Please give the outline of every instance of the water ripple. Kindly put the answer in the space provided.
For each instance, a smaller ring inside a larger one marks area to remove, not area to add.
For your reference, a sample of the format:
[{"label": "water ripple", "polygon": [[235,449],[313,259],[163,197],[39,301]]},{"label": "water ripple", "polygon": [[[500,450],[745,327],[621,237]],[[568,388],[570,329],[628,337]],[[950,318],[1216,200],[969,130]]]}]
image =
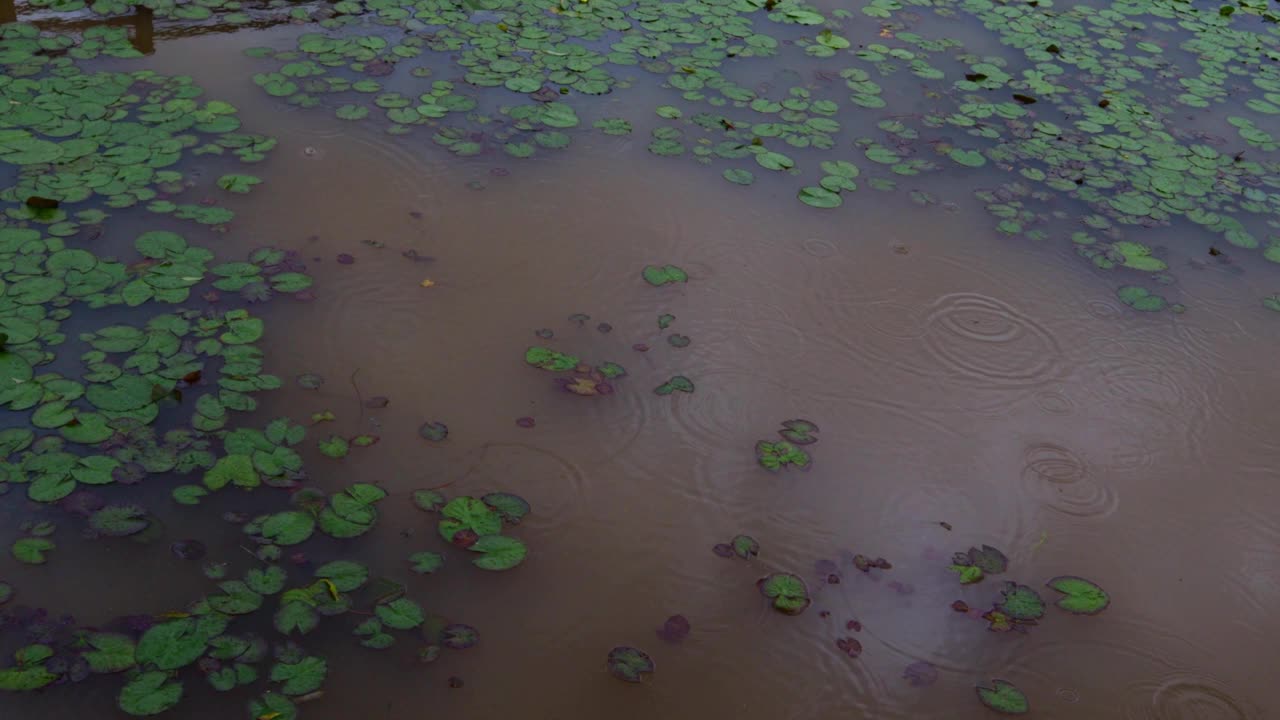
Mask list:
[{"label": "water ripple", "polygon": [[1115,512],[1119,505],[1119,496],[1110,485],[1101,483],[1085,459],[1070,449],[1051,443],[1039,443],[1029,447],[1024,455],[1023,484],[1029,493],[1045,506],[1057,512],[1077,517],[1105,518]]},{"label": "water ripple", "polygon": [[1052,334],[1042,325],[1001,300],[976,293],[953,293],[937,298],[929,312],[924,340],[931,354],[952,373],[980,385],[1008,388],[1035,387],[1058,375],[1062,351]]}]

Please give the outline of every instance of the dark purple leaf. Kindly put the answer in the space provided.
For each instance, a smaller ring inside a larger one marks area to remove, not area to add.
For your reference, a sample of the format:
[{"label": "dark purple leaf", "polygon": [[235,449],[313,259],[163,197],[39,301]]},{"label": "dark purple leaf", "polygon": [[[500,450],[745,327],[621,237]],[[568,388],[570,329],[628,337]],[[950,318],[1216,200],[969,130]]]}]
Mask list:
[{"label": "dark purple leaf", "polygon": [[383,77],[392,74],[394,70],[394,64],[382,59],[375,59],[364,64],[364,72],[368,75],[375,77]]},{"label": "dark purple leaf", "polygon": [[903,678],[907,679],[913,687],[924,687],[932,685],[938,680],[939,673],[935,665],[925,661],[918,661],[910,664],[904,669]]},{"label": "dark purple leaf", "polygon": [[457,676],[450,676],[447,681],[448,685],[451,689],[461,689],[464,685],[464,680]]},{"label": "dark purple leaf", "polygon": [[489,172],[492,176],[499,177],[505,177],[510,175],[510,171],[506,168],[500,167],[492,167]]},{"label": "dark purple leaf", "polygon": [[535,419],[533,417],[525,416],[516,419],[515,423],[518,426],[526,429],[535,427],[536,423]]},{"label": "dark purple leaf", "polygon": [[554,331],[548,328],[543,328],[535,331],[535,336],[544,339],[552,339],[554,336]]},{"label": "dark purple leaf", "polygon": [[794,419],[782,422],[783,430],[779,430],[779,435],[796,445],[804,445],[816,443],[818,439],[814,434],[820,431],[817,425],[807,420],[799,419]]},{"label": "dark purple leaf", "polygon": [[613,326],[608,323],[600,323],[597,327],[598,331],[603,334],[607,334],[613,330]]},{"label": "dark purple leaf", "polygon": [[959,613],[969,613],[970,608],[966,602],[960,600],[952,602],[951,606],[952,610]]},{"label": "dark purple leaf", "polygon": [[855,620],[849,620],[846,624],[846,629],[855,632],[860,632],[863,626],[859,621]]},{"label": "dark purple leaf", "polygon": [[467,528],[455,532],[451,541],[453,545],[462,548],[469,548],[474,545],[479,541],[479,535],[473,530]]},{"label": "dark purple leaf", "polygon": [[453,624],[444,628],[442,632],[442,644],[451,649],[460,650],[474,647],[478,642],[478,631],[473,627],[463,624]]},{"label": "dark purple leaf", "polygon": [[390,399],[385,396],[374,396],[367,399],[364,404],[366,408],[373,409],[381,409],[387,407]]},{"label": "dark purple leaf", "polygon": [[268,284],[264,282],[257,281],[246,284],[239,292],[242,298],[250,303],[266,302],[273,296],[273,292]]},{"label": "dark purple leaf", "polygon": [[691,629],[690,623],[686,617],[682,615],[673,615],[666,620],[663,627],[656,631],[659,637],[666,641],[674,643],[682,640],[687,637]]},{"label": "dark purple leaf", "polygon": [[355,257],[350,254],[346,253],[339,253],[336,259],[339,264],[347,265],[354,264],[356,261]]},{"label": "dark purple leaf", "polygon": [[133,485],[138,483],[145,479],[148,474],[142,465],[134,463],[129,463],[115,468],[112,472],[112,478],[117,483],[125,485]]},{"label": "dark purple leaf", "polygon": [[632,349],[638,352],[647,352],[650,348],[647,344],[641,343],[636,343],[638,344],[633,344]]},{"label": "dark purple leaf", "polygon": [[176,558],[183,560],[197,561],[204,558],[206,554],[206,546],[198,540],[192,539],[175,541],[171,546],[171,551]]},{"label": "dark purple leaf", "polygon": [[58,502],[59,507],[72,514],[87,517],[105,505],[105,500],[94,492],[86,490],[77,490]]},{"label": "dark purple leaf", "polygon": [[721,543],[713,546],[712,551],[718,556],[724,558],[731,558],[735,556],[735,553],[732,545],[725,543]]}]

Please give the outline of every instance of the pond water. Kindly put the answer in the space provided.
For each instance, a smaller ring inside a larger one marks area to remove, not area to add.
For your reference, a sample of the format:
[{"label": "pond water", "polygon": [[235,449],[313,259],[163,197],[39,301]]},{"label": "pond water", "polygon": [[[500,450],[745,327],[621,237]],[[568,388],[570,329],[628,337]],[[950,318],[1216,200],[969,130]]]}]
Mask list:
[{"label": "pond water", "polygon": [[990,718],[1002,711],[1047,719],[1253,720],[1280,715],[1272,675],[1280,584],[1280,385],[1273,366],[1280,328],[1280,209],[1280,26],[1262,3],[1196,8],[1183,3],[792,2],[691,0],[681,3],[347,0],[340,3],[22,3],[0,9],[0,128],[1,412],[0,715],[6,718],[416,718],[437,714],[473,718]]}]

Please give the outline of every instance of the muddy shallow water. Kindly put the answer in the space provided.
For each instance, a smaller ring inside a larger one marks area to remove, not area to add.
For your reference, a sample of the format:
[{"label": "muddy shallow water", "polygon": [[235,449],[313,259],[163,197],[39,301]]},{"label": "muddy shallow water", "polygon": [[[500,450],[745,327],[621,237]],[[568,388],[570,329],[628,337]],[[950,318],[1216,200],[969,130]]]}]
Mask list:
[{"label": "muddy shallow water", "polygon": [[[359,480],[388,490],[377,530],[347,544],[345,556],[408,579],[409,593],[431,611],[479,628],[480,644],[421,667],[407,641],[379,655],[333,627],[304,640],[330,662],[322,699],[299,706],[303,718],[411,719],[438,714],[469,718],[994,718],[973,699],[973,685],[1003,677],[1031,697],[1034,717],[1142,720],[1254,720],[1280,715],[1271,664],[1280,598],[1280,437],[1275,433],[1277,317],[1256,301],[1277,287],[1274,265],[1243,257],[1243,274],[1203,260],[1194,229],[1164,228],[1157,239],[1177,277],[1186,313],[1135,313],[1113,295],[1113,282],[1062,245],[999,235],[971,189],[983,177],[924,176],[910,186],[936,194],[941,203],[921,208],[902,194],[865,190],[835,214],[798,206],[791,185],[741,187],[647,153],[642,137],[582,137],[567,154],[519,163],[501,156],[452,158],[421,137],[389,138],[378,127],[282,107],[246,80],[256,69],[243,47],[292,43],[289,29],[164,41],[140,66],[192,75],[208,94],[236,104],[247,127],[280,138],[254,193],[225,202],[238,216],[226,234],[190,230],[186,236],[234,257],[267,243],[299,251],[316,281],[316,300],[265,304],[267,370],[287,380],[246,422],[332,411],[337,419],[318,434],[374,432],[381,442],[337,461],[302,445],[312,484],[328,490]],[[255,563],[217,512],[168,507],[164,487],[142,490],[169,528],[166,541],[146,546],[62,538],[50,564],[32,568],[0,555],[0,575],[21,589],[21,601],[96,624],[126,613],[165,613],[211,590],[197,565],[170,556],[170,539],[200,537],[238,573]],[[520,493],[534,511],[513,533],[529,544],[529,559],[509,573],[482,573],[437,537],[433,520],[408,501],[412,489],[443,486],[448,494]],[[957,599],[982,608],[1009,578],[1035,587],[1058,575],[1084,575],[1108,590],[1112,605],[1095,618],[1050,611],[1031,632],[999,634],[948,606]],[[117,718],[115,683],[96,677],[77,687],[0,697],[4,718]],[[521,361],[526,346],[538,344],[628,368],[612,396],[575,397]],[[758,467],[751,447],[793,416],[821,427],[811,469],[770,474]],[[795,572],[808,580],[814,606],[796,618],[769,611],[753,584],[768,572]],[[953,552],[985,543],[1005,550],[1009,573],[963,588],[947,568]],[[251,692],[219,694],[193,680],[174,718],[238,718]],[[639,687],[613,681],[603,659],[616,644],[646,648],[658,670]],[[742,532],[761,542],[759,558],[720,559],[710,548]],[[650,288],[639,269],[651,263],[683,266],[688,284]],[[405,571],[410,552],[443,550],[446,572],[414,577]],[[692,634],[676,645],[653,632],[675,613],[689,617]],[[902,672],[918,660],[937,666],[937,684],[915,688]],[[692,378],[697,391],[660,397],[651,391],[674,374]],[[222,511],[256,509],[258,496],[223,495],[206,504]],[[889,559],[893,569],[863,574],[848,563],[854,552]],[[862,623],[857,659],[836,648],[851,619]],[[0,500],[7,525],[33,510],[17,492]],[[426,420],[448,423],[446,442],[425,443],[417,429]],[[304,372],[326,378],[317,391],[293,383]],[[677,317],[665,333],[655,322],[665,312]],[[667,344],[670,333],[689,336],[686,348]],[[389,399],[385,409],[361,405],[375,395]]]}]

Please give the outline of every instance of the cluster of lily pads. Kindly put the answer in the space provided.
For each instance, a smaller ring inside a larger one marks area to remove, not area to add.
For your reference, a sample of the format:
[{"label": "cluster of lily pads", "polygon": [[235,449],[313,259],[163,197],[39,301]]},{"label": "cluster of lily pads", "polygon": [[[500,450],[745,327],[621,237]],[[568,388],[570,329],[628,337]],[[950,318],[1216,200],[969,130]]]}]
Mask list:
[{"label": "cluster of lily pads", "polygon": [[761,467],[771,471],[791,467],[806,469],[810,466],[811,458],[808,452],[801,447],[818,442],[817,434],[820,429],[812,422],[801,419],[785,420],[778,434],[784,439],[775,441],[761,440],[756,443],[755,450],[757,460]]},{"label": "cluster of lily pads", "polygon": [[[0,82],[0,162],[16,167],[16,177],[0,186],[0,199],[12,205],[4,211],[10,220],[42,223],[54,237],[70,237],[86,226],[97,226],[108,214],[96,203],[115,210],[141,205],[150,211],[207,225],[223,225],[235,217],[233,211],[205,202],[180,202],[180,196],[196,183],[176,168],[185,157],[231,155],[246,163],[259,162],[276,145],[273,138],[242,132],[235,106],[220,100],[202,101],[202,90],[187,76],[162,76],[152,71],[116,72],[85,72],[75,63],[103,55],[126,58],[140,55],[128,42],[125,28],[101,27],[85,30],[81,36],[41,33],[33,24],[11,23],[0,26],[0,63],[5,81]],[[247,175],[227,174],[220,186],[232,192],[246,192],[258,179]]]},{"label": "cluster of lily pads", "polygon": [[[296,254],[268,246],[241,260],[223,258],[170,229],[141,232],[129,246],[120,240],[112,214],[151,217],[130,208],[221,226],[231,213],[210,204],[178,204],[177,196],[198,184],[184,166],[193,156],[228,154],[255,163],[276,144],[270,137],[241,133],[234,106],[205,99],[190,79],[149,72],[87,72],[78,64],[99,56],[136,57],[121,28],[92,27],[76,37],[40,31],[25,23],[0,24],[0,170],[5,170],[0,228],[0,406],[9,418],[0,434],[0,496],[40,503],[33,519],[15,525],[3,542],[15,560],[32,566],[59,560],[59,536],[71,531],[102,542],[167,543],[180,560],[202,560],[213,543],[173,537],[164,517],[195,512],[211,493],[275,489],[274,503],[254,500],[255,513],[225,513],[248,556],[208,559],[202,571],[213,584],[206,596],[169,612],[83,622],[14,603],[23,597],[20,577],[0,581],[0,630],[17,650],[0,668],[0,690],[23,692],[117,675],[116,703],[127,714],[147,717],[177,706],[196,682],[219,690],[252,689],[248,717],[293,720],[300,702],[318,697],[328,671],[326,660],[301,644],[328,619],[324,633],[339,629],[344,615],[355,642],[373,650],[392,646],[413,630],[422,662],[434,661],[443,648],[464,649],[479,639],[475,629],[428,614],[397,580],[373,577],[362,563],[327,556],[342,551],[309,544],[319,534],[348,543],[374,529],[385,489],[359,482],[327,493],[310,486],[300,449],[307,429],[285,417],[256,429],[236,417],[258,409],[258,394],[281,387],[281,379],[266,372],[260,343],[267,325],[246,306],[280,297],[309,298],[312,281]],[[495,492],[462,513],[476,537],[477,566],[493,570],[517,566],[527,552],[520,541],[490,531],[490,515],[509,525],[529,511],[519,497]],[[142,482],[165,484],[173,504],[163,511],[143,506],[129,487]],[[250,174],[224,173],[215,182],[225,192],[246,193],[261,181]],[[154,4],[178,18],[206,17],[207,4]],[[438,571],[444,556],[426,550],[409,559],[412,571]],[[470,498],[457,498],[443,509],[452,518]],[[349,445],[371,445],[377,437],[355,436]],[[107,255],[96,241],[106,236],[116,255]],[[321,441],[320,450],[336,456],[337,443]],[[123,8],[101,1],[94,8],[107,13]]]},{"label": "cluster of lily pads", "polygon": [[[990,631],[1000,633],[1016,631],[1026,632],[1046,615],[1046,602],[1034,588],[1014,581],[1005,581],[1000,588],[1000,594],[986,612],[971,607],[959,599],[952,604],[952,610],[986,621]],[[1060,594],[1055,604],[1062,610],[1076,615],[1095,615],[1106,609],[1111,602],[1108,593],[1092,581],[1076,576],[1058,576],[1047,581],[1046,586]],[[987,544],[954,554],[950,569],[958,574],[961,584],[968,585],[979,583],[987,577],[1004,573],[1008,567],[1008,559],[1001,551]],[[1007,714],[1024,714],[1031,707],[1026,696],[1012,684],[1002,680],[996,680],[989,686],[979,686],[976,690],[980,701],[990,709]]]},{"label": "cluster of lily pads", "polygon": [[[281,63],[254,78],[267,92],[304,107],[326,102],[341,119],[385,118],[387,131],[400,134],[421,126],[441,145],[463,157],[500,152],[515,159],[571,144],[574,129],[587,124],[610,136],[648,127],[651,153],[714,165],[728,182],[750,186],[760,174],[802,178],[796,196],[811,207],[836,208],[861,185],[887,191],[926,173],[973,171],[974,184],[996,183],[978,193],[1003,233],[1035,240],[1060,236],[1099,269],[1131,271],[1119,297],[1136,310],[1183,309],[1145,285],[1174,283],[1147,228],[1180,224],[1280,263],[1276,215],[1280,207],[1280,142],[1266,129],[1271,116],[1280,113],[1280,35],[1264,22],[1277,14],[1256,1],[1214,8],[1167,0],[1058,8],[1050,0],[1014,6],[982,0],[879,0],[853,10],[821,11],[799,0],[643,2],[482,0],[462,7],[446,0],[349,0],[297,11],[326,31],[301,35],[294,49],[254,48],[249,54]],[[972,50],[959,41],[921,31],[925,14],[942,18],[975,17],[999,43]],[[641,85],[661,85],[653,115],[605,116],[599,97]],[[1236,137],[1214,136],[1207,121],[1224,112]],[[886,93],[883,82],[911,75],[908,96]],[[755,84],[737,81],[766,65],[784,69]],[[931,205],[933,195],[910,187],[912,198]]]}]

